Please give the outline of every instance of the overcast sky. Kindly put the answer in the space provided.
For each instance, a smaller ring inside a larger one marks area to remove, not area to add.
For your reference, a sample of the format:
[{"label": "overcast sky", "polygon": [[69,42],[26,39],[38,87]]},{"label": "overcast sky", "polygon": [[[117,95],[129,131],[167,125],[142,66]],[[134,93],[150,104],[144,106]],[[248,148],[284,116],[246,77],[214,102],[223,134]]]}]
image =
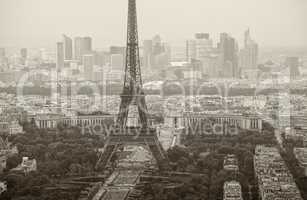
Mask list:
[{"label": "overcast sky", "polygon": [[[242,44],[244,30],[250,27],[252,36],[261,46],[307,46],[307,0],[137,0],[139,30],[140,40],[150,38],[156,34],[160,34],[165,41],[177,46],[184,45],[185,40],[193,37],[195,32],[209,32],[216,41],[220,32],[227,32],[237,38],[240,44]],[[119,45],[125,45],[128,0],[0,0],[0,46],[25,47],[50,47],[58,40],[63,33],[73,37],[80,35],[93,37],[95,48],[102,48],[112,44]]]}]

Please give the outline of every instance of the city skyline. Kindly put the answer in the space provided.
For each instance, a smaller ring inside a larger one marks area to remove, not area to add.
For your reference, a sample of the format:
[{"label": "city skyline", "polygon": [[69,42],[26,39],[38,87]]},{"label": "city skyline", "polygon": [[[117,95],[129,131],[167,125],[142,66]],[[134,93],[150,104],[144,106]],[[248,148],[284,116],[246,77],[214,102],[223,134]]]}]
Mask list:
[{"label": "city skyline", "polygon": [[[175,46],[183,46],[186,40],[191,39],[196,32],[209,32],[216,44],[220,33],[226,32],[236,38],[241,47],[243,43],[244,31],[249,28],[254,39],[258,42],[260,47],[273,46],[307,46],[307,27],[304,22],[306,15],[307,2],[300,0],[284,0],[280,1],[274,0],[267,2],[263,0],[255,2],[239,0],[233,3],[222,0],[215,2],[210,2],[195,0],[191,3],[186,1],[175,2],[170,0],[166,2],[156,1],[138,2],[138,21],[140,28],[140,41],[150,38],[159,33],[165,41]],[[66,34],[70,37],[85,36],[91,36],[95,41],[95,48],[101,48],[112,45],[125,45],[126,22],[125,18],[127,11],[125,3],[117,0],[110,2],[93,0],[89,2],[61,1],[40,1],[34,0],[20,1],[12,0],[3,0],[0,4],[1,13],[0,22],[3,28],[0,34],[0,44],[5,47],[54,47],[54,41],[59,41],[62,34]]]},{"label": "city skyline", "polygon": [[[0,23],[3,30],[0,34],[0,200],[144,200],[201,200],[303,200],[307,199],[307,47],[286,47],[286,45],[306,45],[306,27],[303,22],[305,3],[301,0],[235,0],[215,0],[169,1],[115,0],[108,2],[104,0],[64,0],[1,0],[0,7]],[[269,44],[282,45],[269,48]],[[6,45],[19,45],[15,48]]]}]

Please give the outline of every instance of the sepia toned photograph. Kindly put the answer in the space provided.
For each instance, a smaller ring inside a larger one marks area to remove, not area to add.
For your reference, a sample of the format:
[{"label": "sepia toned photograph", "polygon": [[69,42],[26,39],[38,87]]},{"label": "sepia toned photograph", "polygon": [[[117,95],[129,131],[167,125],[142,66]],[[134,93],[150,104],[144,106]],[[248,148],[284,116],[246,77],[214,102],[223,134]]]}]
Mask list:
[{"label": "sepia toned photograph", "polygon": [[0,200],[307,200],[307,0],[111,0],[0,0]]}]

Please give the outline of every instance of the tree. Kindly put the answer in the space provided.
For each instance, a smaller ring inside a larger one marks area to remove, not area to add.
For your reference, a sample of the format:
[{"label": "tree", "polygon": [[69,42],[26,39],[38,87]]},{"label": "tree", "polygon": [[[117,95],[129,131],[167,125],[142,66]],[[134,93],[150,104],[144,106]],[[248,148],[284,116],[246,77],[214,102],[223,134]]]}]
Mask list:
[{"label": "tree", "polygon": [[[5,199],[11,200],[21,197],[24,199],[39,200],[59,199],[68,200],[77,199],[78,192],[73,191],[57,193],[41,194],[40,191],[43,191],[46,186],[50,184],[51,180],[59,181],[70,176],[70,166],[77,166],[77,171],[79,174],[86,175],[94,172],[94,167],[98,158],[96,153],[96,149],[102,147],[104,143],[99,137],[90,135],[82,135],[80,129],[76,128],[65,128],[57,133],[50,131],[39,130],[34,127],[32,127],[28,124],[23,124],[27,127],[26,134],[11,137],[12,141],[18,147],[19,154],[8,158],[7,163],[8,169],[14,168],[21,163],[21,158],[25,156],[36,159],[38,169],[37,173],[24,175],[25,174],[15,174],[13,171],[3,175],[3,180],[7,181],[8,185],[9,191],[5,193]],[[0,199],[3,199],[1,195]]]},{"label": "tree", "polygon": [[9,170],[10,170],[16,167],[20,164],[22,160],[21,157],[17,154],[12,156],[11,156],[7,158],[7,162],[6,166],[7,164],[6,169]]},{"label": "tree", "polygon": [[176,146],[173,148],[168,150],[168,157],[170,160],[170,161],[174,162],[178,161],[181,157],[189,158],[189,154],[187,150],[186,149],[181,147]]}]

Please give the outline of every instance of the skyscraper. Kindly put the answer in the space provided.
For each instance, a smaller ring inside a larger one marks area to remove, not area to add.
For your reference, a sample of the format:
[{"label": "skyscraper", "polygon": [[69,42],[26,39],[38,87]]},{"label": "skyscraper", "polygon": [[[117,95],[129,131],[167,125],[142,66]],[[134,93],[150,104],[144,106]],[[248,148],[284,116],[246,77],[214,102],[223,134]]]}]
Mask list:
[{"label": "skyscraper", "polygon": [[83,52],[82,54],[83,44],[83,38],[81,37],[76,37],[74,43],[75,44],[74,49],[75,60],[79,60],[81,63],[82,59],[82,56]]},{"label": "skyscraper", "polygon": [[168,64],[170,61],[171,52],[169,47],[164,43],[162,43],[162,40],[160,36],[159,35],[155,35],[152,40],[146,40],[144,41],[143,52],[144,59],[143,61],[144,65],[148,67],[149,65],[151,68],[152,69],[159,69],[164,66],[168,65]]},{"label": "skyscraper", "polygon": [[121,54],[112,54],[111,57],[111,69],[114,70],[124,71],[124,56]]},{"label": "skyscraper", "polygon": [[219,72],[220,64],[219,53],[214,50],[213,52],[201,61],[202,67],[202,71],[203,75],[205,75],[211,78],[215,78],[219,77]]},{"label": "skyscraper", "polygon": [[213,47],[213,43],[211,39],[209,37],[211,36],[207,33],[197,33],[196,35],[195,33],[195,38],[192,40],[188,40],[186,44],[187,60],[189,62],[193,59],[202,60],[206,58],[211,52]]},{"label": "skyscraper", "polygon": [[212,61],[211,55],[213,51],[213,43],[208,33],[196,33],[194,39],[186,41],[186,58],[187,62],[193,62],[191,61],[196,60],[200,61],[201,65],[201,69],[202,74],[205,74],[211,76],[216,76],[211,72],[214,70],[211,70],[212,66],[216,63]]},{"label": "skyscraper", "polygon": [[112,70],[116,70],[123,71],[124,69],[124,60],[126,52],[126,47],[118,46],[111,46],[110,49],[110,65]]},{"label": "skyscraper", "polygon": [[5,57],[6,53],[5,55],[5,48],[0,48],[0,58],[1,58]]},{"label": "skyscraper", "polygon": [[240,52],[240,56],[239,65],[241,69],[257,69],[258,59],[258,44],[254,41],[251,38],[249,29],[245,32],[244,37],[244,47]]},{"label": "skyscraper", "polygon": [[57,45],[56,59],[57,77],[56,89],[57,101],[57,112],[60,113],[61,113],[61,72],[64,66],[64,44],[62,42],[58,42]]},{"label": "skyscraper", "polygon": [[143,45],[143,62],[144,66],[146,69],[150,69],[153,63],[152,64],[153,60],[153,41],[151,40],[144,40]]},{"label": "skyscraper", "polygon": [[196,59],[196,41],[194,40],[187,40],[186,43],[186,61],[189,62],[193,59]]},{"label": "skyscraper", "polygon": [[27,59],[27,54],[28,56],[27,49],[26,48],[22,48],[20,51],[21,58],[23,59]]},{"label": "skyscraper", "polygon": [[75,59],[78,60],[80,61],[78,62],[82,62],[83,55],[87,54],[91,54],[92,52],[92,38],[88,37],[76,37],[75,40]]},{"label": "skyscraper", "polygon": [[124,55],[125,53],[126,48],[121,46],[111,46],[110,49],[110,54],[120,54]]},{"label": "skyscraper", "polygon": [[210,34],[208,33],[196,33],[195,36],[196,39],[205,39],[209,40]]},{"label": "skyscraper", "polygon": [[291,79],[295,79],[300,75],[299,66],[299,58],[297,57],[287,57],[285,61],[285,66],[289,68],[290,73],[290,77]]},{"label": "skyscraper", "polygon": [[84,37],[83,40],[83,54],[87,54],[92,53],[92,38],[90,37]]},{"label": "skyscraper", "polygon": [[72,47],[73,49],[72,44],[72,39],[69,37],[65,35],[63,35],[64,51],[64,59],[67,60],[72,60],[73,56],[72,57],[73,52]]},{"label": "skyscraper", "polygon": [[153,51],[152,49],[154,56],[155,56],[160,54],[164,52],[164,46],[162,44],[162,40],[160,36],[158,35],[157,35],[153,37],[152,41]]},{"label": "skyscraper", "polygon": [[90,54],[88,55],[83,55],[83,60],[84,72],[84,76],[85,80],[87,80],[92,81],[93,79],[93,69],[95,60],[94,55]]},{"label": "skyscraper", "polygon": [[27,54],[27,49],[26,48],[22,48],[20,51],[20,57],[21,55],[20,61],[22,65],[25,65],[26,60],[28,55],[27,56],[28,52]]},{"label": "skyscraper", "polygon": [[220,41],[218,45],[219,51],[220,49],[220,54],[222,69],[220,69],[220,75],[224,77],[230,78],[233,77],[238,77],[239,75],[238,62],[238,49],[236,40],[232,37],[226,33],[221,33],[220,36]]},{"label": "skyscraper", "polygon": [[58,42],[57,45],[57,49],[56,66],[58,71],[61,71],[63,69],[64,65],[64,44],[62,42]]},{"label": "skyscraper", "polygon": [[110,54],[109,52],[99,51],[95,51],[95,65],[100,66],[101,66],[101,67],[106,65],[106,64],[110,63]]},{"label": "skyscraper", "polygon": [[5,48],[0,48],[0,71],[7,69],[8,65],[8,60],[5,56]]}]

